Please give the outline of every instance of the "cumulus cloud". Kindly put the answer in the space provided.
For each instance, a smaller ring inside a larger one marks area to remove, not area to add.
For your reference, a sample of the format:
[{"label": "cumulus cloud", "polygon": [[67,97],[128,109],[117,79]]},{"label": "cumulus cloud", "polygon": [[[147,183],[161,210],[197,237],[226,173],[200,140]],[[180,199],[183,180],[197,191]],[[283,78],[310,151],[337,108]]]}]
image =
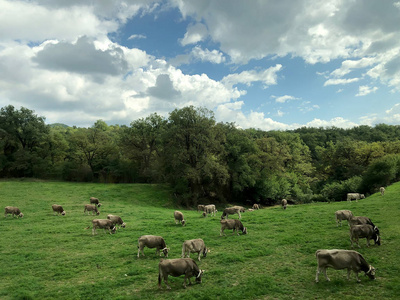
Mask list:
[{"label": "cumulus cloud", "polygon": [[155,86],[149,87],[147,91],[150,96],[156,97],[160,99],[168,100],[173,99],[180,95],[180,92],[175,89],[169,75],[167,74],[160,74],[162,75],[158,75]]},{"label": "cumulus cloud", "polygon": [[283,95],[285,96],[272,96],[270,97],[274,98],[276,102],[280,103],[284,103],[291,100],[296,100],[300,99],[293,96],[287,95]]},{"label": "cumulus cloud", "polygon": [[368,86],[360,86],[359,88],[359,92],[355,95],[358,96],[364,96],[376,91],[379,88],[375,87],[372,87],[372,88]]},{"label": "cumulus cloud", "polygon": [[273,85],[277,84],[277,73],[282,69],[282,65],[278,64],[276,66],[260,71],[253,70],[249,71],[244,71],[240,73],[229,74],[222,79],[222,83],[223,83],[228,87],[232,87],[240,83],[241,84],[250,85],[254,82],[262,82],[266,86]]},{"label": "cumulus cloud", "polygon": [[225,62],[225,58],[222,53],[217,50],[213,49],[215,50],[210,51],[207,49],[203,50],[200,46],[197,46],[192,49],[192,55],[195,59],[199,59],[204,62],[205,61],[211,62],[212,63],[219,64]]},{"label": "cumulus cloud", "polygon": [[180,41],[181,45],[184,46],[197,43],[205,39],[207,35],[207,29],[205,25],[201,23],[191,24],[187,29],[187,31],[184,36]]},{"label": "cumulus cloud", "polygon": [[45,45],[41,51],[39,51],[33,59],[41,68],[59,71],[75,72],[81,74],[102,74],[117,75],[125,73],[127,69],[127,63],[124,57],[123,51],[119,48],[110,49],[105,51],[97,49],[92,41],[86,37],[81,37],[75,43],[61,42],[55,44],[51,43]]},{"label": "cumulus cloud", "polygon": [[[268,117],[272,113],[251,111],[245,95],[258,82],[264,88],[278,85],[285,80],[287,66],[283,61],[293,58],[316,66],[325,77],[323,86],[339,85],[345,89],[345,85],[361,81],[357,96],[375,92],[381,83],[391,87],[394,93],[400,92],[400,33],[398,29],[398,20],[400,16],[400,1],[287,0],[246,2],[234,0],[207,1],[151,0],[80,1],[24,0],[18,1],[0,0],[0,106],[12,103],[39,110],[50,121],[59,121],[78,126],[91,125],[97,119],[129,124],[133,119],[145,116],[155,111],[165,115],[174,108],[190,105],[203,106],[215,110],[221,121],[234,121],[244,127],[255,127],[265,129],[288,129],[304,125],[349,127],[355,123],[339,117],[326,121],[318,119],[302,124],[283,124]],[[121,40],[150,39],[150,34],[121,34],[129,20],[151,14],[155,21],[163,12],[181,12],[174,22],[187,25],[174,41],[182,49],[169,56],[160,50],[152,52],[123,46]],[[276,103],[285,103],[303,99],[305,95],[295,92],[299,97],[290,96],[292,91],[274,91]],[[221,67],[213,76],[204,74],[188,65],[193,62],[213,63],[212,68]],[[381,122],[397,120],[396,105],[383,118],[371,117],[359,118],[360,122]],[[305,112],[319,109],[318,105],[305,101],[296,105],[299,111]],[[282,111],[272,103],[268,109],[281,115]],[[272,97],[265,90],[264,98]]]},{"label": "cumulus cloud", "polygon": [[343,85],[359,81],[361,79],[357,78],[351,78],[349,79],[328,79],[324,84],[324,86],[335,85]]}]

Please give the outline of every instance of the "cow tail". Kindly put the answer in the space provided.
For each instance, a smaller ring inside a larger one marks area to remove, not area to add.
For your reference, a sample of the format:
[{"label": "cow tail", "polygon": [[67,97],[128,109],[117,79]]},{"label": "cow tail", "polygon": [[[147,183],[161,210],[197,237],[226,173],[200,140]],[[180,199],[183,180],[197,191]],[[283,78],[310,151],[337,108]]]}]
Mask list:
[{"label": "cow tail", "polygon": [[160,263],[159,265],[159,269],[158,282],[158,286],[161,287],[162,275],[162,269]]}]

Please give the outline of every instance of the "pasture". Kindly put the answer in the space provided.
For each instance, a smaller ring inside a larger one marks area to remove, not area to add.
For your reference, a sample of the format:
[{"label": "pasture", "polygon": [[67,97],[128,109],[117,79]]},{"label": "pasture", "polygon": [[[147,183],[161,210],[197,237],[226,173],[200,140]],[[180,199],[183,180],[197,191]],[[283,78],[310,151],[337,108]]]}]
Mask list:
[{"label": "pasture", "polygon": [[[123,184],[119,185],[13,180],[0,182],[0,207],[3,214],[5,206],[18,206],[25,215],[22,219],[1,216],[0,221],[0,299],[231,299],[398,299],[400,292],[400,221],[400,183],[387,187],[383,197],[377,193],[358,202],[320,203],[291,206],[285,211],[278,206],[242,213],[242,221],[249,234],[237,236],[226,230],[226,236],[220,237],[220,217],[224,207],[217,205],[217,216],[204,218],[194,209],[175,207],[165,187],[157,185]],[[315,283],[316,264],[315,251],[319,249],[350,249],[349,231],[346,220],[341,227],[336,227],[334,212],[340,209],[351,209],[355,215],[369,217],[380,229],[383,245],[367,248],[365,239],[360,240],[361,249],[356,248],[377,270],[377,280],[371,281],[360,272],[361,283],[357,283],[353,272],[348,282],[345,270],[328,269],[329,283],[321,273],[319,284]],[[211,251],[198,265],[205,270],[202,284],[182,288],[183,276],[169,279],[172,290],[157,287],[159,258],[153,249],[144,248],[145,257],[137,258],[137,238],[145,234],[162,235],[170,249],[169,258],[180,258],[182,243],[186,239],[202,238]],[[115,235],[105,234],[103,229],[97,230],[98,234],[93,237],[91,229],[86,229],[94,218],[105,218],[109,213],[120,215],[127,225],[126,229],[119,229]],[[100,216],[84,215],[83,209],[90,196],[98,197],[103,205],[99,208]],[[177,209],[183,212],[187,223],[185,227],[174,223],[173,212]],[[67,216],[53,216],[51,204],[62,204]]]}]

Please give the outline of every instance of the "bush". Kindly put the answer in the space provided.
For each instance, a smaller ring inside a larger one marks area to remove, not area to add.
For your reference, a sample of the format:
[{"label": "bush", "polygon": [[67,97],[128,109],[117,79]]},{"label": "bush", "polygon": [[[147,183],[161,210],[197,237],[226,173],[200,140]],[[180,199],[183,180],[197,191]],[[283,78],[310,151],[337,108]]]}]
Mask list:
[{"label": "bush", "polygon": [[328,184],[325,185],[321,192],[322,196],[328,200],[329,201],[341,201],[346,200],[347,194],[347,193],[352,192],[356,192],[363,191],[361,187],[362,187],[362,178],[359,176],[355,176],[347,180],[340,182],[335,182]]},{"label": "bush", "polygon": [[368,168],[362,179],[362,187],[363,191],[367,192],[372,193],[381,186],[386,186],[400,179],[400,155],[387,155],[373,162]]}]

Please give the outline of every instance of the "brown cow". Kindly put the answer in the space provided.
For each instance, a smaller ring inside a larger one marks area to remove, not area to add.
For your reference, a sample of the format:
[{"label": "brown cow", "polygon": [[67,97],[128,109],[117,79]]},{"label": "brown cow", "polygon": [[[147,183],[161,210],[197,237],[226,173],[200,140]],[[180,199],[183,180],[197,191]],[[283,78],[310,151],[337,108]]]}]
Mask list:
[{"label": "brown cow", "polygon": [[[96,232],[96,230],[97,228],[104,229],[106,234],[107,229],[110,234],[111,234],[116,232],[116,228],[112,221],[107,219],[93,219],[92,222],[93,227],[92,230],[92,235],[98,234]],[[89,226],[87,229],[90,228]]]},{"label": "brown cow", "polygon": [[184,217],[182,213],[183,212],[177,211],[175,211],[174,214],[175,223],[177,224],[180,223],[183,225],[181,226],[185,226],[186,222],[184,219]]},{"label": "brown cow", "polygon": [[355,251],[351,250],[340,250],[334,249],[332,250],[316,250],[317,265],[318,263],[315,281],[319,283],[319,273],[322,271],[327,281],[330,281],[326,273],[326,269],[330,267],[337,270],[343,269],[347,269],[347,278],[349,281],[351,269],[356,274],[356,278],[359,283],[358,273],[362,271],[371,279],[375,279],[375,268],[367,263],[363,256],[359,253]]},{"label": "brown cow", "polygon": [[96,214],[98,215],[101,213],[98,210],[96,205],[85,204],[84,211],[84,213],[88,212],[88,214],[89,214],[91,210],[92,214]]},{"label": "brown cow", "polygon": [[62,206],[60,205],[58,205],[54,204],[53,206],[52,204],[52,209],[54,213],[55,214],[59,215],[59,214],[63,215],[67,214],[66,213]]},{"label": "brown cow", "polygon": [[161,236],[148,235],[144,235],[138,238],[138,253],[137,257],[139,258],[140,252],[142,252],[143,257],[144,255],[144,250],[143,252],[144,247],[152,248],[156,248],[156,256],[158,253],[161,257],[160,250],[161,250],[166,258],[168,255],[169,247],[168,249],[164,240]]},{"label": "brown cow", "polygon": [[243,226],[242,222],[240,220],[234,219],[223,219],[220,221],[221,225],[220,235],[221,237],[223,233],[225,236],[224,231],[226,229],[233,229],[233,234],[234,234],[236,230],[237,234],[238,236],[239,234],[239,230],[241,230],[243,234],[247,234],[247,228]]},{"label": "brown cow", "polygon": [[5,216],[6,218],[8,214],[12,214],[13,218],[15,216],[23,218],[22,217],[25,215],[20,211],[21,210],[17,207],[6,206],[5,209]]},{"label": "brown cow", "polygon": [[168,284],[168,276],[170,275],[174,277],[178,277],[182,275],[185,275],[183,286],[186,288],[186,280],[188,279],[190,286],[191,284],[190,277],[196,277],[195,282],[197,283],[201,283],[201,277],[205,270],[200,270],[196,263],[193,259],[189,258],[180,258],[176,259],[160,259],[159,267],[158,285],[160,289],[161,287],[162,278],[168,289],[172,289]]}]

